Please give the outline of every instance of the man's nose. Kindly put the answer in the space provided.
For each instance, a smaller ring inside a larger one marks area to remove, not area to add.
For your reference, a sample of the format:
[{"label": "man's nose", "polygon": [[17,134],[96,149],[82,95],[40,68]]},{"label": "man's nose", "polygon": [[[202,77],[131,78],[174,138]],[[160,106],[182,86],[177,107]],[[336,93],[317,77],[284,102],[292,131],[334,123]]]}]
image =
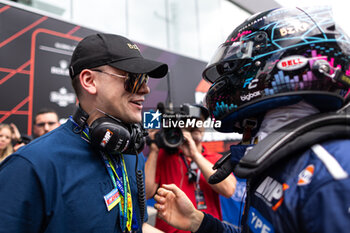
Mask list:
[{"label": "man's nose", "polygon": [[44,130],[47,131],[51,130],[50,129],[50,124],[46,123],[44,126]]},{"label": "man's nose", "polygon": [[150,89],[147,83],[145,82],[144,82],[138,91],[138,93],[146,94],[150,93]]}]

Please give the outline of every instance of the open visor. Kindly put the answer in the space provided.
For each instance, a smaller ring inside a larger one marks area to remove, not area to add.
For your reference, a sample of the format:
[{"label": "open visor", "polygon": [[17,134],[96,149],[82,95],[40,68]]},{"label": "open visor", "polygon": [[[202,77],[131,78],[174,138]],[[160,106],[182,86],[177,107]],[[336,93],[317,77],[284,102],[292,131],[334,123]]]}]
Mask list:
[{"label": "open visor", "polygon": [[254,42],[252,41],[238,41],[240,42],[226,43],[222,44],[216,51],[207,66],[203,73],[203,78],[212,83],[213,83],[220,77],[224,74],[235,71],[239,66],[240,68],[241,60],[246,59],[250,59],[252,55],[253,48]]}]

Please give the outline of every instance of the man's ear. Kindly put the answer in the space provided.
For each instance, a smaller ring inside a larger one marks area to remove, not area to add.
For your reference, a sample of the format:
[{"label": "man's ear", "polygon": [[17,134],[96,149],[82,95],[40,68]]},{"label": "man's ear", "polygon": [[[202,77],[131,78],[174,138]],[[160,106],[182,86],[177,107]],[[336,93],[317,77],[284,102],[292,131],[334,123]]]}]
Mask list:
[{"label": "man's ear", "polygon": [[90,70],[89,69],[85,69],[80,73],[79,77],[80,83],[83,89],[89,93],[90,94],[96,94],[96,84],[95,79],[96,75]]}]

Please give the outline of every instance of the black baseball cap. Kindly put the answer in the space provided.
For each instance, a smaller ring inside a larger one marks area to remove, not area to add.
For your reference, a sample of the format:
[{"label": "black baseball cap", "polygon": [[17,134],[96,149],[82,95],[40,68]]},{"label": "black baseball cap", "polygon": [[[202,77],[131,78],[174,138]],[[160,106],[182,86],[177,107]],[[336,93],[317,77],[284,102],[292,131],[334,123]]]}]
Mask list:
[{"label": "black baseball cap", "polygon": [[99,33],[85,37],[82,41],[79,42],[72,55],[69,69],[70,75],[72,79],[84,69],[89,69],[104,65],[108,65],[127,72],[131,73],[146,74],[153,78],[162,78],[167,74],[168,70],[167,64],[143,58],[137,45],[128,39],[120,35]]}]

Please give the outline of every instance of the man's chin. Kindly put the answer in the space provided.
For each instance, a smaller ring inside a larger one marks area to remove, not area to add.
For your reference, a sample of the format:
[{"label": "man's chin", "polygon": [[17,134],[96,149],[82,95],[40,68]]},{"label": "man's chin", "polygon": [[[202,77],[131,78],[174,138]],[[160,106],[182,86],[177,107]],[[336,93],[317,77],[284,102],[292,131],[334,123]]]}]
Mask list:
[{"label": "man's chin", "polygon": [[127,119],[124,121],[123,122],[131,124],[140,123],[141,123],[142,119],[142,117],[140,116],[138,117],[131,117]]}]

